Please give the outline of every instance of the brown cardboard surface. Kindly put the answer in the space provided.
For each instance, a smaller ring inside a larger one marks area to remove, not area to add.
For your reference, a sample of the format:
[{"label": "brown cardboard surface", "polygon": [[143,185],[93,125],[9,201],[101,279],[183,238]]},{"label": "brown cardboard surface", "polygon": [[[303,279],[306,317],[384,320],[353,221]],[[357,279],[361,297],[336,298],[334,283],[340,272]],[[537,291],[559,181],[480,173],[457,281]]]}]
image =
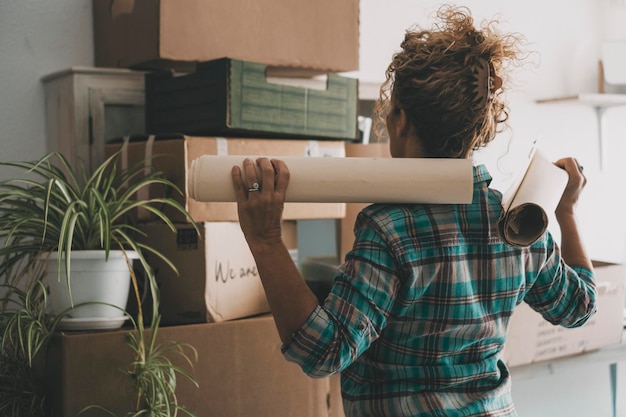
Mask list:
[{"label": "brown cardboard surface", "polygon": [[[344,217],[338,220],[339,224],[338,231],[340,235],[338,240],[339,244],[339,258],[340,264],[344,260],[347,252],[351,249],[354,242],[354,236],[353,229],[356,218],[360,211],[369,204],[359,203],[348,203],[346,206],[346,212]],[[350,144],[346,143],[345,146],[346,157],[390,157],[389,143],[354,144]]]},{"label": "brown cardboard surface", "polygon": [[329,417],[345,417],[345,415],[342,401],[341,386],[341,374],[336,374],[329,377],[330,387],[330,393],[329,400],[330,410]]},{"label": "brown cardboard surface", "polygon": [[537,344],[538,333],[537,329],[542,319],[542,317],[524,304],[517,306],[510,320],[508,333],[502,354],[502,357],[509,367],[528,364],[532,362],[534,357]]},{"label": "brown cardboard surface", "polygon": [[[626,265],[617,264],[615,265],[595,266],[595,270],[598,284],[597,290],[599,296],[602,301],[598,306],[598,311],[590,320],[586,327],[586,335],[584,343],[584,350],[588,351],[615,344],[622,342],[623,331],[618,331],[623,328],[624,319],[623,314],[625,305]],[[622,314],[618,314],[621,310]]]},{"label": "brown cardboard surface", "polygon": [[[269,306],[257,271],[255,262],[237,222],[211,222],[199,224],[201,236],[197,236],[192,226],[188,224],[177,224],[177,233],[172,233],[166,225],[158,223],[146,223],[139,227],[147,235],[145,239],[151,242],[152,246],[166,256],[178,269],[179,275],[166,266],[164,262],[153,256],[148,256],[149,261],[155,270],[161,293],[161,314],[163,323],[173,325],[191,323],[227,321],[268,312]],[[286,244],[290,250],[297,245],[297,228],[294,222],[284,222],[283,233]]]},{"label": "brown cardboard surface", "polygon": [[[155,155],[153,160],[154,167],[162,172],[183,191],[187,190],[188,172],[192,161],[202,155],[247,155],[270,156],[304,156],[321,157],[326,155],[339,157],[345,155],[344,141],[336,141],[286,140],[204,137],[177,135],[175,136],[157,136],[151,149],[146,151],[146,140],[131,141],[125,148],[127,164],[131,166],[146,157],[146,154]],[[206,203],[192,200],[185,191],[184,196],[174,195],[188,210],[195,221],[200,222],[227,221],[238,221],[236,203]],[[286,203],[283,215],[284,220],[340,218],[345,215],[345,203]],[[177,212],[164,209],[177,223],[187,221]],[[106,145],[107,156],[120,149],[120,143],[111,143]],[[162,194],[162,188],[151,188],[150,197]],[[144,214],[144,220],[152,220]]]},{"label": "brown cardboard surface", "polygon": [[182,8],[177,0],[93,0],[95,60],[97,66],[110,67],[169,68],[189,68],[190,63],[227,57],[258,62],[279,67],[290,67],[339,72],[358,70],[359,61],[359,0],[299,2],[295,4],[284,0],[237,0],[221,1],[187,0]]},{"label": "brown cardboard surface", "polygon": [[[297,365],[285,361],[280,351],[280,341],[271,315],[264,316],[221,323],[202,324],[159,328],[158,339],[162,342],[173,341],[192,344],[198,352],[198,360],[192,369],[175,355],[170,357],[174,363],[191,372],[199,388],[182,376],[177,377],[179,403],[194,412],[199,417],[329,417],[331,404],[335,405],[337,390],[330,391],[331,378],[313,379],[306,376]],[[82,408],[89,405],[100,405],[109,408],[118,415],[125,415],[134,405],[132,381],[122,373],[134,358],[126,342],[127,330],[109,332],[91,333],[62,333],[54,338],[47,357],[46,381],[56,417],[75,417]],[[94,411],[81,414],[85,417],[103,415]]]}]

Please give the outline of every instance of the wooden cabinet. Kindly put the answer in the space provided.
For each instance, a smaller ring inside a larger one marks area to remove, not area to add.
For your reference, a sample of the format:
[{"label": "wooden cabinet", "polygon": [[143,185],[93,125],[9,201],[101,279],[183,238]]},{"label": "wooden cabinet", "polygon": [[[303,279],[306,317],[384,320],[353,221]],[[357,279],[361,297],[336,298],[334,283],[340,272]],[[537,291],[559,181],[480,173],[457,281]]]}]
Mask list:
[{"label": "wooden cabinet", "polygon": [[47,75],[42,79],[45,89],[47,151],[61,151],[74,166],[84,164],[90,172],[104,160],[104,145],[108,140],[132,134],[143,134],[145,129],[144,114],[144,72],[122,69],[82,67],[74,67]]}]

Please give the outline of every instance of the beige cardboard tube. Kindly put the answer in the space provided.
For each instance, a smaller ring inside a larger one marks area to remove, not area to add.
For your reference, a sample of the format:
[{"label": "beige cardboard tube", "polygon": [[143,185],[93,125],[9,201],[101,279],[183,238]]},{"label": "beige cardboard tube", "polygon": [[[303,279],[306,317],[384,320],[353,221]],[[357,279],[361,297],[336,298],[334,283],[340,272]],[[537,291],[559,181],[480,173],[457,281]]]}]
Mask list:
[{"label": "beige cardboard tube", "polygon": [[[471,203],[473,191],[473,172],[471,160],[465,159],[405,158],[327,157],[286,157],[276,157],[286,163],[290,171],[290,181],[286,196],[286,202],[350,202],[373,203],[381,202],[392,203],[421,203],[462,204]],[[231,175],[231,168],[236,165],[242,166],[245,156],[222,156],[204,155],[192,161],[188,181],[188,191],[191,198],[203,202],[231,202],[236,201]],[[254,160],[259,156],[249,156]]]}]

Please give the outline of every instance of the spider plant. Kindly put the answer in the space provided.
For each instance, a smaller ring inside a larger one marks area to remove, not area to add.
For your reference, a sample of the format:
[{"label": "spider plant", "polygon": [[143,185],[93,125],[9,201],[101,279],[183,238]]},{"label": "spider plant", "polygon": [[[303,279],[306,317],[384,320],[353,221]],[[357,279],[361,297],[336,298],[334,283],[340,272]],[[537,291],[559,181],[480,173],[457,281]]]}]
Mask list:
[{"label": "spider plant", "polygon": [[[124,372],[128,376],[133,379],[135,390],[136,409],[127,412],[123,417],[175,417],[182,413],[191,417],[195,417],[195,413],[178,403],[176,391],[177,385],[177,376],[181,375],[189,380],[197,387],[199,386],[191,374],[183,368],[174,364],[171,358],[178,356],[191,367],[197,359],[197,352],[194,347],[186,343],[171,341],[157,344],[158,317],[157,326],[153,324],[151,334],[147,335],[140,326],[136,326],[137,333],[128,333],[128,343],[135,355],[135,359]],[[100,405],[91,405],[83,409],[80,414],[93,410],[99,410],[112,417],[118,417],[114,412]]]},{"label": "spider plant", "polygon": [[[53,317],[46,313],[46,290],[42,281],[36,281],[26,290],[8,286],[0,286],[0,288],[8,290],[1,301],[3,307],[0,313],[0,415],[39,417],[48,417],[52,414],[46,398],[41,371],[44,365],[32,366],[38,357],[41,363],[40,352],[44,352],[50,339],[63,315]],[[173,341],[157,343],[157,334],[161,316],[157,315],[151,324],[151,332],[148,336],[143,325],[139,291],[135,284],[134,291],[140,310],[137,322],[129,316],[136,331],[127,335],[128,345],[133,352],[134,359],[123,372],[133,380],[135,389],[136,407],[126,413],[124,417],[176,417],[180,411],[191,417],[196,414],[179,404],[176,391],[178,374],[186,377],[197,387],[198,385],[191,374],[183,368],[174,364],[170,358],[177,356],[183,359],[191,368],[197,360],[197,351],[190,344]],[[99,410],[111,416],[116,415],[104,407],[93,405],[85,408],[83,412],[90,410]]]},{"label": "spider plant", "polygon": [[[163,210],[167,205],[189,216],[185,209],[175,199],[166,197],[143,199],[136,199],[140,190],[153,186],[160,186],[180,192],[176,186],[155,170],[146,173],[144,161],[128,168],[120,168],[121,150],[107,158],[90,176],[85,172],[78,173],[62,154],[55,152],[47,154],[37,161],[27,162],[1,162],[0,166],[16,168],[23,170],[26,177],[0,182],[0,240],[4,240],[4,246],[0,250],[0,277],[4,277],[5,282],[17,283],[37,259],[52,251],[58,251],[57,273],[60,279],[63,271],[71,292],[70,270],[72,250],[103,250],[107,259],[112,249],[138,252],[140,264],[153,282],[151,270],[143,254],[148,251],[164,260],[171,268],[176,269],[168,259],[148,245],[135,239],[140,232],[134,225],[133,219],[137,209],[147,210],[175,231],[173,224]],[[155,283],[150,281],[153,300],[158,298]]]},{"label": "spider plant", "polygon": [[45,288],[42,282],[36,281],[28,288],[23,290],[18,288],[7,286],[0,286],[5,291],[0,312],[0,415],[43,417],[49,415],[41,380],[33,364],[46,347],[62,315],[54,318],[45,314],[46,294]]},{"label": "spider plant", "polygon": [[[137,333],[129,338],[129,347],[133,350],[135,359],[128,374],[137,381],[137,396],[148,406],[134,411],[134,415],[175,415],[178,410],[187,411],[176,403],[175,376],[180,373],[189,378],[189,374],[169,361],[168,353],[178,353],[191,363],[183,344],[172,342],[164,345],[156,344],[155,339],[159,322],[159,293],[154,273],[143,254],[152,253],[176,271],[175,266],[161,253],[139,239],[142,232],[134,225],[136,210],[141,209],[151,212],[155,219],[166,223],[174,233],[176,228],[163,210],[168,207],[184,214],[196,226],[183,206],[174,199],[167,197],[137,199],[139,192],[147,187],[158,186],[181,193],[179,189],[158,171],[145,171],[145,160],[129,168],[121,167],[121,150],[108,158],[91,174],[76,171],[62,154],[55,152],[47,154],[38,160],[29,162],[0,162],[0,166],[23,171],[23,178],[0,181],[0,241],[4,242],[0,250],[0,282],[4,283],[4,300],[0,314],[0,332],[3,351],[0,360],[2,375],[23,375],[27,387],[14,394],[15,401],[10,402],[2,389],[10,390],[11,381],[0,378],[0,392],[8,400],[0,403],[0,415],[42,415],[41,391],[32,375],[34,359],[45,347],[65,311],[52,317],[46,310],[46,291],[42,278],[45,272],[38,260],[53,251],[58,252],[57,271],[60,280],[64,276],[71,292],[70,269],[72,251],[89,250],[103,250],[107,259],[111,250],[136,252],[147,282],[152,301],[151,330],[152,338],[147,346],[143,311],[137,278],[130,258],[126,258],[139,311],[136,321],[127,313]],[[149,408],[166,411],[156,413]]]}]

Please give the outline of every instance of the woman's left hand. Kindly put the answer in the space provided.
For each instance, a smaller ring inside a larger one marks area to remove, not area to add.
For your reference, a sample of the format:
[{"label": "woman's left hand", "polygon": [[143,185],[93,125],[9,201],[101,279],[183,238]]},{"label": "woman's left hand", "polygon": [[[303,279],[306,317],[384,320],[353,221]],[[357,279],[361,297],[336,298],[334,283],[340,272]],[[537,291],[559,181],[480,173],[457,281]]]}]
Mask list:
[{"label": "woman's left hand", "polygon": [[239,220],[242,230],[251,249],[260,244],[267,243],[278,243],[282,241],[281,226],[285,198],[290,176],[288,168],[284,162],[280,160],[262,157],[254,161],[248,158],[243,161],[243,170],[238,166],[234,166],[231,172],[237,200]]}]

